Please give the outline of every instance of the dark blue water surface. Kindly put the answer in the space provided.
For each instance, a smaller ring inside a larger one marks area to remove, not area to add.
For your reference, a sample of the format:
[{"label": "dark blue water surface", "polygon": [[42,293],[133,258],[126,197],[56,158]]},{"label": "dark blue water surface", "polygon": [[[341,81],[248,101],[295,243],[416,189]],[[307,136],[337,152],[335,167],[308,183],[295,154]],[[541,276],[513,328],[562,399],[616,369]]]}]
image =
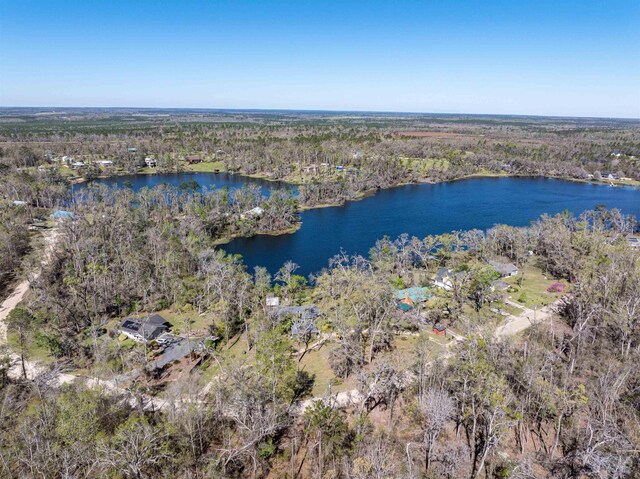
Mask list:
[{"label": "dark blue water surface", "polygon": [[624,213],[640,217],[640,190],[629,187],[614,187],[549,179],[529,178],[478,178],[446,183],[411,185],[379,191],[376,195],[338,207],[308,210],[301,214],[302,227],[294,234],[276,236],[262,235],[234,240],[223,248],[229,253],[241,254],[250,272],[256,266],[264,266],[272,273],[276,272],[286,260],[291,260],[301,266],[297,273],[305,275],[317,272],[328,265],[328,260],[342,249],[349,254],[366,255],[377,239],[387,235],[394,238],[403,233],[422,238],[428,235],[477,228],[485,230],[499,223],[524,227],[544,213],[555,214],[567,209],[577,215],[598,205],[619,208]]},{"label": "dark blue water surface", "polygon": [[116,176],[80,184],[74,186],[74,191],[80,191],[93,183],[122,188],[128,185],[136,192],[144,187],[152,188],[164,183],[172,185],[177,187],[183,184],[193,181],[197,182],[201,187],[206,187],[210,189],[228,187],[231,189],[237,189],[246,184],[253,184],[259,186],[264,196],[269,196],[269,191],[274,188],[281,188],[292,189],[291,185],[283,182],[260,179],[225,173],[202,173],[195,172],[191,173],[176,173],[160,174]]},{"label": "dark blue water surface", "polygon": [[[539,178],[475,178],[447,183],[411,185],[382,190],[367,198],[338,207],[313,209],[301,213],[302,226],[296,233],[276,236],[266,235],[235,239],[223,248],[229,253],[241,254],[250,272],[254,266],[264,266],[273,274],[289,259],[300,265],[299,274],[308,275],[319,271],[328,265],[328,260],[342,249],[347,253],[366,255],[377,239],[386,235],[394,238],[403,233],[422,238],[428,235],[476,228],[485,230],[500,223],[524,227],[544,213],[553,214],[568,210],[577,215],[598,205],[619,209],[640,218],[640,189],[591,184]],[[272,188],[293,188],[288,184],[222,173],[180,173],[115,177],[95,181],[106,185],[123,187],[125,182],[130,182],[134,190],[166,183],[176,186],[194,180],[207,188],[239,188],[246,183],[259,185],[265,197]]]}]

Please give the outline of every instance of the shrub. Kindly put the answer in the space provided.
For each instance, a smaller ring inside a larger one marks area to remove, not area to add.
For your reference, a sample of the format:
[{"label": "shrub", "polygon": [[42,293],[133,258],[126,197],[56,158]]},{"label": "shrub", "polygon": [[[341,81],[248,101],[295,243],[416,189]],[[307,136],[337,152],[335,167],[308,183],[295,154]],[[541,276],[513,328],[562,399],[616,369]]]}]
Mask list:
[{"label": "shrub", "polygon": [[559,292],[557,293],[561,293],[564,292],[565,286],[563,283],[558,283],[556,282],[547,288],[547,292],[554,293]]}]

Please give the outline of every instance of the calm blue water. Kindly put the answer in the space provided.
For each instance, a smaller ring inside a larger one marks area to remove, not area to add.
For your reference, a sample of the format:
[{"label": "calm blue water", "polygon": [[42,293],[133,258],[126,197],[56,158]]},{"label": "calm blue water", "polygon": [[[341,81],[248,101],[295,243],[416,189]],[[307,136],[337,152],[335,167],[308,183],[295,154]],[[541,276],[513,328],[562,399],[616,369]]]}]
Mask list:
[{"label": "calm blue water", "polygon": [[195,181],[202,187],[206,187],[210,189],[228,187],[232,189],[237,189],[246,184],[253,184],[259,186],[264,196],[269,196],[269,191],[274,188],[284,188],[291,189],[291,185],[283,182],[263,180],[226,173],[170,173],[166,174],[131,175],[111,177],[104,179],[100,179],[74,186],[74,191],[79,191],[93,183],[99,183],[107,186],[123,188],[128,183],[135,192],[144,187],[152,188],[161,184],[166,183],[177,187],[183,184],[191,181]]},{"label": "calm blue water", "polygon": [[[343,250],[348,253],[366,255],[377,239],[387,235],[394,238],[403,233],[422,238],[428,235],[475,228],[487,229],[498,223],[524,227],[544,213],[553,214],[568,210],[577,215],[598,205],[616,208],[640,218],[640,189],[590,184],[538,178],[478,178],[437,184],[409,185],[380,191],[373,196],[339,207],[323,208],[305,211],[301,214],[302,226],[295,234],[277,236],[265,235],[236,239],[223,248],[229,253],[240,254],[251,273],[254,266],[265,266],[273,274],[289,259],[300,265],[299,274],[308,275],[319,271],[328,265],[328,259]],[[288,184],[244,177],[239,175],[204,173],[183,173],[179,174],[138,175],[95,180],[103,184],[122,187],[127,180],[136,191],[143,187],[153,187],[165,182],[176,186],[191,181],[196,181],[202,186],[239,188],[246,183],[257,184],[266,197],[272,187],[292,188]]]},{"label": "calm blue water", "polygon": [[267,267],[273,274],[289,259],[301,266],[297,273],[305,275],[317,272],[328,265],[328,260],[342,249],[349,253],[366,255],[377,239],[387,235],[394,238],[403,233],[422,238],[431,234],[440,234],[454,230],[487,229],[498,223],[524,227],[544,213],[555,214],[565,210],[578,214],[599,205],[618,208],[626,214],[632,214],[640,218],[640,190],[627,187],[613,187],[549,179],[527,178],[479,178],[432,185],[426,184],[404,186],[380,191],[375,195],[360,201],[348,203],[344,206],[309,210],[301,213],[302,227],[295,234],[275,236],[262,235],[234,240],[223,248],[229,253],[241,254],[250,273],[256,265]]}]

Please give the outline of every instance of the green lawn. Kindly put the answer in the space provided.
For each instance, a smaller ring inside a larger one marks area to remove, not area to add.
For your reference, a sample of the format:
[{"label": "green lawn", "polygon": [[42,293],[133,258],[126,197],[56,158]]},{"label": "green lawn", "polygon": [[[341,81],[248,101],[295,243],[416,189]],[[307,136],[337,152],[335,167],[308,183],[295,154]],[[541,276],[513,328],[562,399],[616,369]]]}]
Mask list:
[{"label": "green lawn", "polygon": [[518,291],[513,293],[509,293],[511,300],[524,306],[530,308],[544,306],[553,302],[564,294],[558,293],[550,293],[546,291],[549,286],[557,282],[567,284],[566,281],[546,277],[540,269],[531,265],[526,265],[517,276],[505,279],[506,282],[514,286]]},{"label": "green lawn", "polygon": [[[179,311],[170,309],[166,309],[155,312],[155,314],[159,314],[171,323],[173,327],[172,330],[178,334],[185,334],[187,330],[187,321],[190,327],[191,334],[195,336],[201,336],[208,335],[208,327],[212,322],[212,318],[208,315],[201,316],[196,310],[190,309]],[[152,313],[140,313],[141,318]]]},{"label": "green lawn", "polygon": [[[31,337],[31,340],[27,346],[26,360],[33,360],[44,363],[51,363],[55,361],[55,357],[51,356],[48,349],[42,346],[38,345],[35,339]],[[17,333],[13,332],[8,332],[7,338],[9,346],[16,354],[20,354],[20,350]]]},{"label": "green lawn", "polygon": [[70,179],[79,177],[79,175],[76,170],[70,168],[66,166],[61,166],[57,169],[61,175],[66,177]]},{"label": "green lawn", "polygon": [[212,162],[204,162],[190,165],[185,163],[184,167],[185,171],[202,172],[213,172],[217,169],[224,172],[224,166],[222,161],[216,161]]},{"label": "green lawn", "polygon": [[356,388],[355,378],[352,376],[344,380],[336,377],[333,372],[329,364],[329,353],[335,345],[331,343],[326,343],[320,349],[310,351],[306,353],[299,364],[299,368],[315,376],[314,384],[311,395],[315,397],[323,396],[327,392],[329,383],[331,385],[331,391],[334,393],[350,390]]},{"label": "green lawn", "polygon": [[435,168],[441,170],[447,170],[449,166],[449,161],[444,158],[439,159],[429,158],[425,159],[421,158],[415,158],[401,157],[400,159],[405,167],[420,172],[424,172]]}]

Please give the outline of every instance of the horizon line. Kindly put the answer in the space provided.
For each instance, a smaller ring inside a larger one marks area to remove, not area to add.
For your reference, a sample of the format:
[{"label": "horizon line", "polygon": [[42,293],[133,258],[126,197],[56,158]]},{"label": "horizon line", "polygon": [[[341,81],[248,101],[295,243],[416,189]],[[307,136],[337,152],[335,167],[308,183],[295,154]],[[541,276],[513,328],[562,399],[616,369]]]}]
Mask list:
[{"label": "horizon line", "polygon": [[282,108],[255,108],[189,107],[129,106],[46,106],[42,105],[34,106],[0,105],[0,110],[7,109],[47,109],[51,110],[58,109],[91,109],[114,110],[192,110],[226,112],[289,112],[312,113],[329,113],[344,114],[355,113],[359,114],[416,115],[465,116],[482,116],[505,117],[538,118],[610,120],[631,120],[640,121],[640,117],[587,116],[563,115],[551,115],[516,113],[481,113],[447,112],[408,111],[392,110],[365,110],[361,109],[347,110],[325,109],[304,109]]}]

